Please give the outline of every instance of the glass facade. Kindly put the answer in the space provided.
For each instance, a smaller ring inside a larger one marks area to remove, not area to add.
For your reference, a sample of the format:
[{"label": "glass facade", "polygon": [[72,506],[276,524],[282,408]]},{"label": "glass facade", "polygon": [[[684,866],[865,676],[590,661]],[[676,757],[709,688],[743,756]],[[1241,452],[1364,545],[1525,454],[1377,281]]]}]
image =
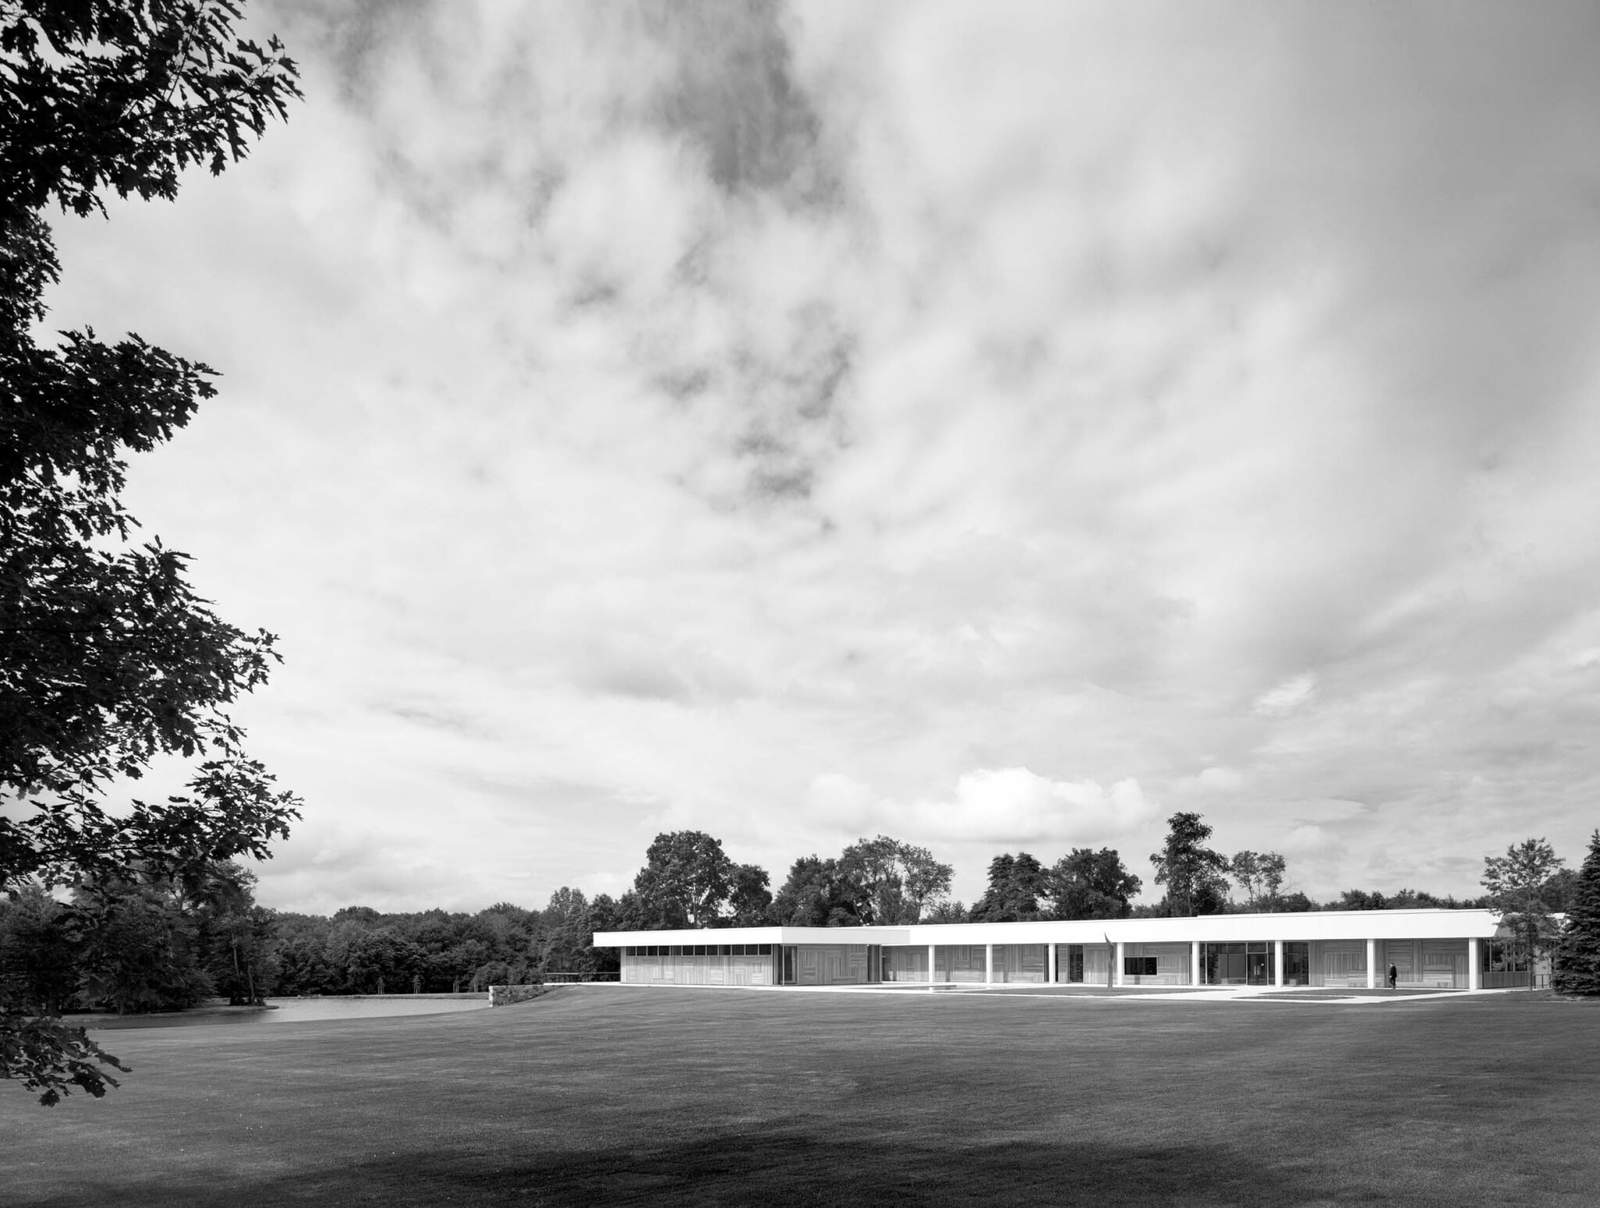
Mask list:
[{"label": "glass facade", "polygon": [[[1275,985],[1276,954],[1274,944],[1268,940],[1247,942],[1207,943],[1200,945],[1205,984],[1222,985]],[[1292,985],[1310,985],[1310,945],[1305,942],[1284,942],[1283,947],[1283,984]]]},{"label": "glass facade", "polygon": [[1200,945],[1205,984],[1216,985],[1270,985],[1274,983],[1275,956],[1272,943],[1264,941],[1209,943]]},{"label": "glass facade", "polygon": [[[1381,985],[1392,965],[1402,986],[1466,989],[1476,981],[1481,988],[1524,986],[1548,976],[1545,967],[1528,970],[1526,957],[1504,940],[1480,940],[1476,947],[1478,968],[1470,971],[1468,939],[1430,937],[1403,939],[1385,937],[1374,940],[1346,938],[1274,942],[1270,939],[1220,942],[1126,942],[1120,947],[1103,943],[1015,944],[939,944],[931,971],[927,945],[735,943],[705,943],[626,946],[622,956],[646,962],[633,966],[639,980],[692,981],[703,976],[707,984],[867,984],[885,981],[1003,983],[1048,980],[1053,949],[1055,981],[1066,984],[1121,985],[1165,984],[1251,987],[1366,986],[1372,976]],[[681,965],[653,963],[690,958]]]},{"label": "glass facade", "polygon": [[1055,946],[1057,960],[1056,981],[1066,983],[1082,983],[1084,979],[1084,944],[1063,944]]},{"label": "glass facade", "polygon": [[1292,986],[1310,985],[1310,959],[1309,944],[1305,942],[1287,942],[1283,945],[1284,951],[1284,984]]}]

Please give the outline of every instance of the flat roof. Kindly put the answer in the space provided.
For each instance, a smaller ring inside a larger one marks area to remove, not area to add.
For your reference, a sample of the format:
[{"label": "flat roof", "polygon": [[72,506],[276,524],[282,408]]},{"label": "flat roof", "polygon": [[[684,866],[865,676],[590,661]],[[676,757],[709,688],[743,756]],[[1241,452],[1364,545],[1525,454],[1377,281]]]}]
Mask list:
[{"label": "flat roof", "polygon": [[1493,938],[1499,917],[1488,909],[1407,909],[1403,910],[1220,914],[1193,917],[1098,920],[1044,920],[1004,923],[992,922],[859,927],[800,927],[778,926],[596,932],[592,940],[595,947],[704,944],[872,944],[900,946],[973,944],[1124,943],[1347,940]]}]

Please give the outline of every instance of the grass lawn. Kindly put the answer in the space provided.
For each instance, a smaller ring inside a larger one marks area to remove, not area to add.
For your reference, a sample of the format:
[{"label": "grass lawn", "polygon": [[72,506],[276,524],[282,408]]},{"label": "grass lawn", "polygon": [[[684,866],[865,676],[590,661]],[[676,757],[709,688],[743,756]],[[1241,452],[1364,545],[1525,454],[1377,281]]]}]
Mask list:
[{"label": "grass lawn", "polygon": [[1595,1205],[1600,1190],[1600,1008],[1525,994],[1452,997],[1377,1005],[1163,1002],[974,993],[851,995],[719,992],[613,987],[566,987],[532,1003],[455,1015],[101,1033],[134,1072],[101,1102],[76,1095],[46,1111],[14,1085],[0,1084],[0,1204],[164,1208],[180,1205],[920,1204],[1423,1205]]}]

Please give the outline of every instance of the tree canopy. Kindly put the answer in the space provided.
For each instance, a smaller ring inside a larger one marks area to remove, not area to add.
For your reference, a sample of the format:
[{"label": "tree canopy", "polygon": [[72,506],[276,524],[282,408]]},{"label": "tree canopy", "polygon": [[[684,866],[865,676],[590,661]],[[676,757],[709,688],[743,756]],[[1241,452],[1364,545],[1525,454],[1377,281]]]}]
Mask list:
[{"label": "tree canopy", "polygon": [[971,906],[970,917],[972,921],[1004,922],[1037,919],[1043,916],[1043,909],[1039,899],[1047,895],[1046,872],[1036,857],[1025,851],[1014,854],[1004,853],[992,858],[988,871],[988,886],[981,898]]},{"label": "tree canopy", "polygon": [[785,925],[826,926],[887,925],[919,922],[945,899],[954,872],[951,866],[937,861],[928,849],[881,834],[853,842],[835,859],[814,855],[797,859],[772,902],[770,920]]},{"label": "tree canopy", "polygon": [[840,867],[840,860],[811,855],[795,859],[784,883],[773,898],[770,920],[778,925],[799,926],[854,926],[863,924],[862,916],[869,908],[864,901],[860,883]]},{"label": "tree canopy", "polygon": [[1592,833],[1586,856],[1573,884],[1566,905],[1566,921],[1552,955],[1552,987],[1558,994],[1600,996],[1600,829]]},{"label": "tree canopy", "polygon": [[645,867],[636,875],[633,891],[641,926],[655,928],[696,928],[716,926],[730,921],[735,890],[742,889],[748,901],[754,874],[760,874],[755,884],[764,890],[766,875],[763,870],[745,871],[726,855],[719,840],[701,831],[680,831],[658,834],[647,850]]},{"label": "tree canopy", "polygon": [[[4,7],[0,15],[0,709],[0,887],[75,885],[127,877],[176,878],[207,863],[242,855],[266,857],[271,840],[286,835],[298,804],[248,752],[227,707],[265,681],[278,656],[269,632],[246,633],[222,620],[187,584],[185,556],[154,537],[136,541],[137,522],[122,503],[127,457],[167,441],[215,391],[212,369],[129,336],[109,345],[89,331],[63,333],[55,344],[38,344],[33,330],[46,319],[44,292],[60,272],[46,215],[52,207],[81,216],[105,212],[103,196],[173,199],[184,169],[202,164],[215,174],[246,155],[252,139],[299,94],[296,67],[274,39],[264,47],[233,34],[241,10],[229,0],[79,0]],[[0,999],[0,1074],[18,1078],[50,1105],[73,1086],[99,1096],[113,1082],[102,1067],[116,1064],[83,1035],[11,998]],[[159,758],[197,761],[185,791],[159,801],[122,796]]]},{"label": "tree canopy", "polygon": [[1105,919],[1130,917],[1132,900],[1142,888],[1141,879],[1127,871],[1116,849],[1102,848],[1098,852],[1088,848],[1075,848],[1056,862],[1047,875],[1047,890],[1053,902],[1052,916],[1059,919]]},{"label": "tree canopy", "polygon": [[1527,957],[1531,986],[1534,975],[1533,962],[1538,953],[1547,949],[1555,939],[1557,928],[1549,898],[1551,880],[1563,862],[1548,842],[1541,838],[1529,838],[1520,843],[1509,845],[1504,856],[1486,857],[1482,883],[1487,893],[1486,904],[1499,914],[1501,924],[1514,936],[1514,946]]},{"label": "tree canopy", "polygon": [[1280,898],[1286,867],[1285,857],[1276,852],[1257,852],[1245,850],[1234,854],[1229,863],[1229,873],[1245,895],[1245,908],[1251,911],[1265,911],[1275,909]]},{"label": "tree canopy", "polygon": [[1220,913],[1225,909],[1227,900],[1226,875],[1231,867],[1227,857],[1202,845],[1213,832],[1197,813],[1178,812],[1169,818],[1169,833],[1162,850],[1149,857],[1156,868],[1155,883],[1166,885],[1167,891],[1158,912],[1166,916],[1188,916]]},{"label": "tree canopy", "polygon": [[864,838],[846,848],[837,863],[842,876],[855,884],[861,908],[861,921],[870,924],[918,923],[925,908],[947,893],[953,876],[952,866],[938,862],[928,849],[883,835],[869,839]]}]

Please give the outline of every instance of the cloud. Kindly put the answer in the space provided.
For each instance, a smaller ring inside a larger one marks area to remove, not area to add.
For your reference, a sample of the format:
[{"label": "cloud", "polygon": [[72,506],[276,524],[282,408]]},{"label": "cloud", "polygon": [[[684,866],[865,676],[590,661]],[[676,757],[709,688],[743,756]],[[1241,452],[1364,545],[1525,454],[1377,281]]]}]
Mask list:
[{"label": "cloud", "polygon": [[1207,767],[1196,778],[1200,786],[1208,790],[1218,792],[1230,792],[1239,788],[1244,782],[1244,777],[1236,770],[1226,767]]},{"label": "cloud", "polygon": [[[335,880],[396,903],[543,896],[558,884],[626,885],[656,829],[693,825],[772,869],[875,830],[944,848],[970,879],[1005,845],[1158,847],[1167,808],[1204,811],[1222,849],[1295,850],[1294,877],[1317,894],[1392,875],[1463,878],[1462,864],[1381,865],[1378,851],[1497,850],[1526,829],[1572,850],[1587,834],[1595,788],[1593,655],[1600,647],[1593,468],[1600,441],[1590,317],[1600,305],[1593,13],[1580,6],[1526,15],[1473,4],[1446,21],[1430,10],[1147,11],[1111,4],[760,6],[268,3],[251,13],[302,61],[309,101],[222,178],[193,177],[176,207],[113,204],[111,222],[58,221],[64,268],[53,321],[141,334],[223,369],[222,394],[170,448],[133,464],[130,499],[149,530],[195,555],[196,582],[227,617],[281,632],[287,664],[245,711],[261,751],[308,800],[307,820],[262,881],[276,903],[340,897]],[[442,809],[461,819],[461,844],[441,850],[430,831]],[[318,881],[301,850],[331,852]]]},{"label": "cloud", "polygon": [[1042,777],[1024,767],[973,770],[959,777],[948,796],[905,802],[878,797],[865,786],[836,774],[820,778],[811,787],[810,802],[820,819],[867,832],[882,829],[899,836],[922,836],[916,842],[955,842],[1003,845],[1048,841],[1057,846],[1097,842],[1143,828],[1153,821],[1159,808],[1146,799],[1137,781],[1124,780],[1107,787],[1095,781],[1060,781]]},{"label": "cloud", "polygon": [[1282,850],[1291,855],[1297,855],[1313,853],[1324,854],[1329,848],[1331,837],[1325,828],[1311,823],[1306,823],[1295,827],[1289,831],[1282,841]]},{"label": "cloud", "polygon": [[1254,708],[1256,712],[1267,714],[1286,714],[1292,712],[1309,701],[1314,695],[1316,688],[1316,677],[1310,673],[1302,673],[1274,687],[1257,698]]}]

